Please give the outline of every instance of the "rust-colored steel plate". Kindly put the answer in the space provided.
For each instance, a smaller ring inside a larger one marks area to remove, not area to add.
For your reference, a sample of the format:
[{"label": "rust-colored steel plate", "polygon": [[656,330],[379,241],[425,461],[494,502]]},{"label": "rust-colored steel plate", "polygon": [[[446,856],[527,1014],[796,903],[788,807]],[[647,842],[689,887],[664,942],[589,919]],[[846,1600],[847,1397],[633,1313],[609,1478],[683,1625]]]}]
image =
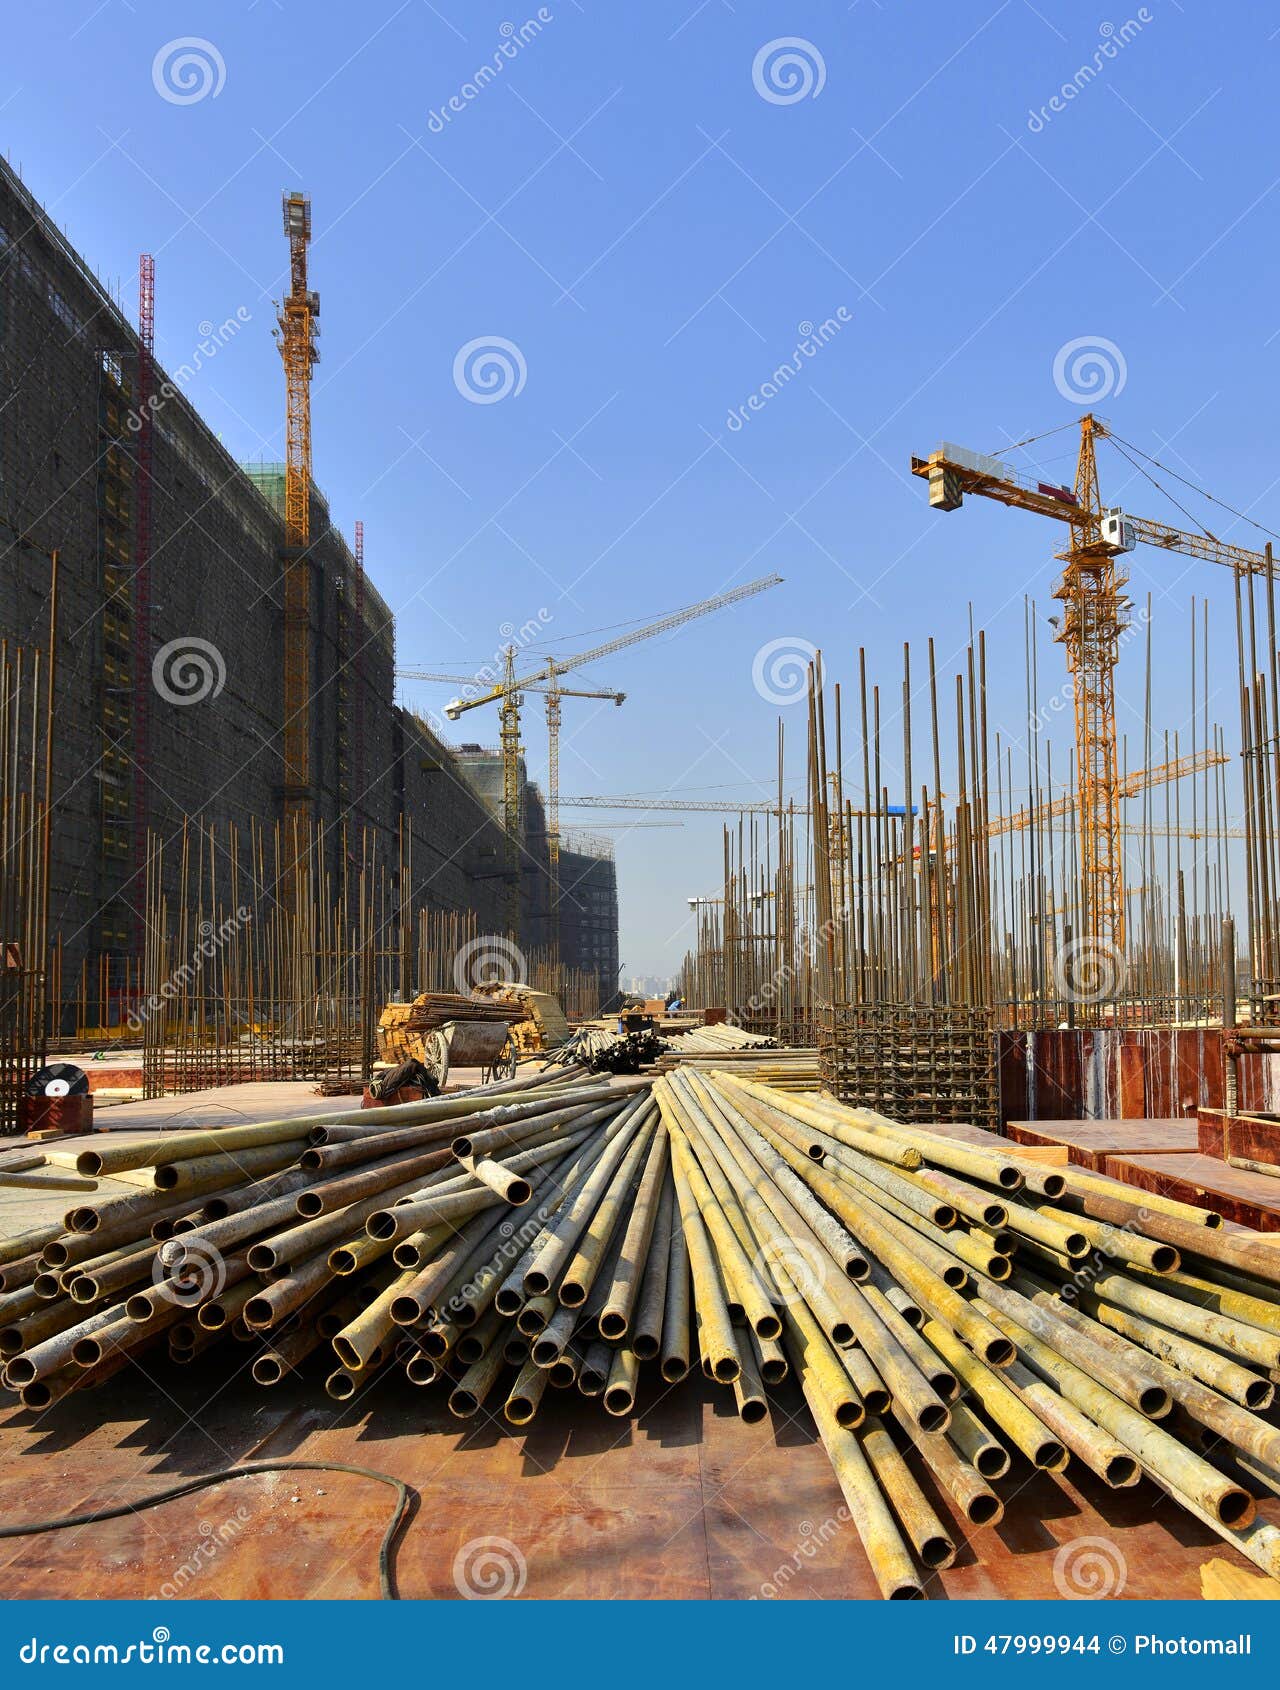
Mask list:
[{"label": "rust-colored steel plate", "polygon": [[[877,1587],[799,1393],[784,1386],[764,1423],[746,1427],[733,1412],[731,1393],[697,1380],[643,1390],[637,1419],[620,1421],[573,1393],[549,1393],[533,1426],[518,1432],[490,1417],[463,1423],[449,1417],[440,1389],[417,1390],[393,1375],[348,1406],[325,1401],[318,1375],[259,1391],[240,1372],[249,1351],[230,1342],[192,1368],[125,1372],[97,1394],[68,1399],[41,1416],[0,1407],[0,1515],[7,1523],[107,1506],[235,1462],[279,1458],[350,1462],[401,1476],[420,1491],[421,1505],[398,1554],[399,1589],[405,1598],[458,1598],[470,1588],[534,1598],[876,1598]],[[376,1598],[378,1543],[394,1499],[387,1488],[351,1475],[298,1473],[247,1479],[97,1526],[0,1543],[0,1575],[6,1595],[39,1597]],[[1085,1473],[1062,1479],[1032,1473],[1020,1459],[1000,1488],[1008,1498],[1008,1518],[997,1528],[963,1532],[950,1503],[917,1467],[922,1483],[961,1546],[956,1566],[931,1580],[931,1593],[953,1597],[1055,1597],[1070,1574],[1069,1546],[1083,1538],[1106,1540],[1126,1598],[1196,1597],[1202,1561],[1216,1556],[1247,1570],[1247,1563],[1148,1484],[1111,1492]],[[1280,1499],[1262,1505],[1268,1518],[1280,1521]]]},{"label": "rust-colored steel plate", "polygon": [[1240,1170],[1206,1155],[1164,1155],[1108,1156],[1104,1172],[1128,1184],[1193,1205],[1218,1211],[1229,1221],[1264,1232],[1280,1232],[1280,1179]]}]

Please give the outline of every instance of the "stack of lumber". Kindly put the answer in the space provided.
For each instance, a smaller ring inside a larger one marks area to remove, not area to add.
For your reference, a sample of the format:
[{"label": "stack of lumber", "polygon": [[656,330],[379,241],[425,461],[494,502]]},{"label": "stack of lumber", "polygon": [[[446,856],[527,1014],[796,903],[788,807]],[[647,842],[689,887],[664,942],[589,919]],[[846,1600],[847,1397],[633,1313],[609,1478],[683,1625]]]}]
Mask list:
[{"label": "stack of lumber", "polygon": [[37,1409],[158,1349],[181,1366],[219,1344],[227,1367],[269,1387],[292,1369],[313,1370],[332,1398],[349,1398],[386,1373],[441,1390],[457,1418],[499,1414],[516,1427],[553,1412],[557,1389],[596,1398],[610,1416],[630,1417],[648,1367],[670,1388],[697,1367],[753,1423],[768,1414],[770,1392],[792,1379],[803,1393],[881,1590],[888,1598],[926,1595],[970,1529],[1044,1511],[1043,1480],[1078,1467],[1109,1488],[1152,1484],[1274,1580],[1280,1577],[1280,1530],[1257,1519],[1255,1493],[1280,1493],[1280,1432],[1268,1417],[1280,1371],[1280,1250],[1203,1209],[1123,1188],[1086,1170],[1014,1162],[1002,1152],[720,1071],[684,1067],[659,1079],[599,1080],[572,1068],[381,1112],[375,1125],[352,1113],[88,1151],[82,1173],[131,1171],[149,1180],[133,1197],[72,1208],[63,1224],[3,1244],[0,1344],[7,1386]]},{"label": "stack of lumber", "polygon": [[491,1002],[520,1012],[513,1020],[511,1037],[521,1057],[559,1048],[569,1036],[569,1025],[558,999],[552,994],[537,991],[520,982],[493,982],[475,988]]},{"label": "stack of lumber", "polygon": [[504,1000],[470,997],[461,993],[420,993],[409,1003],[388,1002],[381,1013],[376,1031],[380,1059],[395,1064],[410,1060],[425,1062],[427,1058],[424,1036],[456,1020],[505,1021],[510,1024],[523,1018],[518,1006]]}]

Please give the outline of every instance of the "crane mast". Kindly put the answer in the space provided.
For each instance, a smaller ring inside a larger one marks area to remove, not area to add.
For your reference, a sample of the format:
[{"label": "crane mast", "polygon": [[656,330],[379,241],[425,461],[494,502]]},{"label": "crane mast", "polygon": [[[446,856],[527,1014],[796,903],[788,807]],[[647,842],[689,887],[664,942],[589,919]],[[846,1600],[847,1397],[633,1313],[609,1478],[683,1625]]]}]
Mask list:
[{"label": "crane mast", "polygon": [[308,288],[308,248],[311,238],[311,207],[309,197],[296,191],[283,197],[283,223],[290,250],[290,289],[278,317],[278,337],[286,379],[286,410],[284,600],[283,795],[288,850],[293,857],[301,848],[300,833],[310,821],[310,703],[311,699],[310,646],[310,565],[307,554],[310,542],[311,434],[310,386],[313,366],[317,360],[319,296]]},{"label": "crane mast", "polygon": [[1057,640],[1064,645],[1073,687],[1079,796],[1077,808],[1080,846],[1083,932],[1095,945],[1124,953],[1125,921],[1114,686],[1120,635],[1128,624],[1128,601],[1121,590],[1129,577],[1115,562],[1121,547],[1103,538],[1095,449],[1096,420],[1085,416],[1075,479],[1077,519],[1071,523],[1071,544],[1059,557],[1066,565],[1052,595],[1064,605]]}]

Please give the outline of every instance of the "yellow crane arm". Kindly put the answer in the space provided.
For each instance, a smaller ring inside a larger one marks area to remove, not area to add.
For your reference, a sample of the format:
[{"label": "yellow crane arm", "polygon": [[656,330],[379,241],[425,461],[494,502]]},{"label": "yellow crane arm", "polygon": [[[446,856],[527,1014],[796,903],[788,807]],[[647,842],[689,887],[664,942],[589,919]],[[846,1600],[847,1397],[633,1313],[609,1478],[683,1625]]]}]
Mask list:
[{"label": "yellow crane arm", "polygon": [[1005,462],[946,443],[927,458],[911,457],[911,473],[928,481],[930,504],[943,510],[957,509],[966,494],[979,495],[1015,508],[1041,514],[1088,531],[1090,539],[1109,538],[1108,523],[1113,524],[1117,550],[1128,551],[1139,542],[1264,577],[1270,568],[1266,554],[1224,541],[1208,534],[1184,531],[1156,521],[1109,510],[1100,516],[1080,504],[1072,487],[1034,480]]},{"label": "yellow crane arm", "polygon": [[1125,521],[1130,524],[1135,540],[1160,548],[1216,563],[1247,573],[1265,576],[1275,570],[1265,554],[1219,540],[1211,535],[1183,531],[1143,518],[1125,517]]},{"label": "yellow crane arm", "polygon": [[[1119,798],[1133,798],[1146,789],[1176,781],[1210,768],[1226,764],[1232,760],[1223,753],[1203,751],[1131,773],[1119,781],[1117,791]],[[1023,830],[1035,824],[1067,815],[1077,804],[1076,794],[1063,795],[1033,810],[1023,809],[1001,816],[992,817],[986,829],[989,837]]]}]

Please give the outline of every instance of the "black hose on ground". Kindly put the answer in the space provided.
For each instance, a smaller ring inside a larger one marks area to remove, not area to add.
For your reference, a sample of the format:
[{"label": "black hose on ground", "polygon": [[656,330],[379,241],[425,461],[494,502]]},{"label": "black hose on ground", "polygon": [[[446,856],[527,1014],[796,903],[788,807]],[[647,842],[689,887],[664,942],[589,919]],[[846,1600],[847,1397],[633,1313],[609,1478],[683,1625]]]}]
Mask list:
[{"label": "black hose on ground", "polygon": [[409,1484],[391,1475],[367,1467],[320,1461],[282,1461],[253,1463],[219,1470],[117,1506],[55,1519],[0,1526],[0,1539],[39,1534],[88,1525],[138,1512],[229,1481],[257,1474],[303,1471],[346,1474],[366,1478],[392,1487],[397,1493],[396,1508],[384,1532],[379,1549],[379,1574],[382,1600],[398,1600],[393,1559],[396,1545],[417,1507],[419,1495]]}]

